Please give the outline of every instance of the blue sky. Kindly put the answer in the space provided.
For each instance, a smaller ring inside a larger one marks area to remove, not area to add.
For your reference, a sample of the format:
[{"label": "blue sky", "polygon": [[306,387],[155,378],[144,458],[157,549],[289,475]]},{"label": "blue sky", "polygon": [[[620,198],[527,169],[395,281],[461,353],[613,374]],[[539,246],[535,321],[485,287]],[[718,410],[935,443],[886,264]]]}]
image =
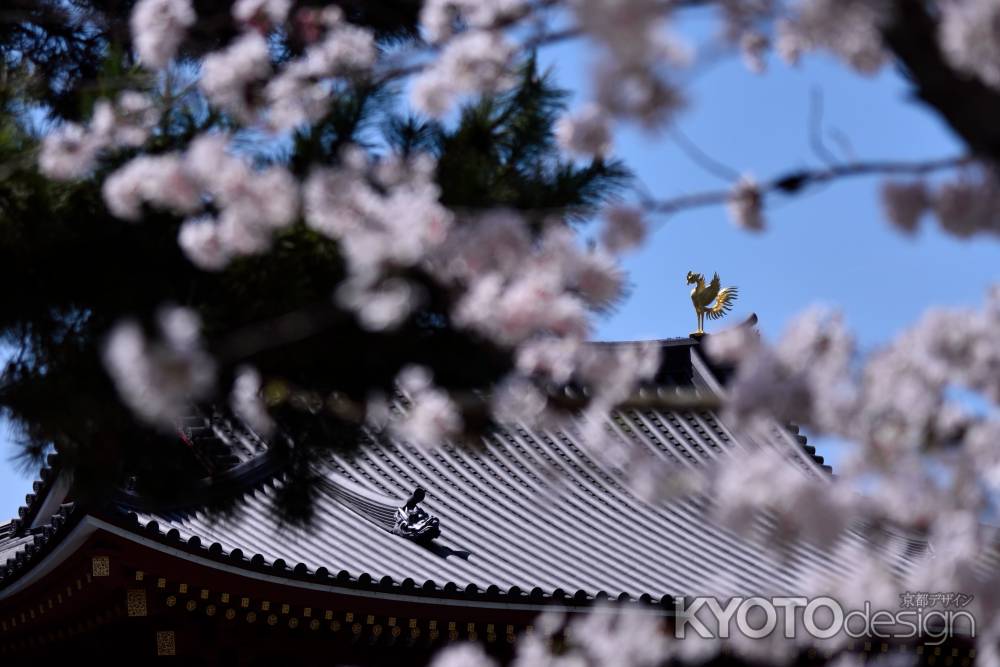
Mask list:
[{"label": "blue sky", "polygon": [[[929,223],[914,237],[900,236],[884,221],[878,200],[877,178],[837,182],[823,190],[769,207],[767,231],[757,236],[734,228],[722,207],[682,213],[660,223],[648,246],[625,261],[634,288],[628,301],[598,323],[598,339],[627,340],[683,336],[693,330],[695,322],[684,278],[688,270],[720,273],[724,283],[738,285],[741,293],[730,323],[756,311],[764,335],[775,338],[796,313],[816,302],[841,308],[866,349],[885,342],[931,305],[978,305],[997,274],[998,243],[988,237],[959,242],[944,236]],[[724,60],[700,72],[688,89],[692,107],[678,119],[677,127],[706,153],[737,170],[765,179],[792,168],[821,165],[810,146],[810,98],[816,90],[823,94],[825,135],[834,151],[846,143],[856,159],[924,159],[957,154],[962,148],[935,117],[909,100],[904,82],[889,68],[873,79],[860,78],[824,56],[813,56],[794,69],[774,60],[765,76],[749,75],[738,58]],[[619,132],[615,152],[629,163],[650,192],[661,198],[727,185],[693,163],[667,134],[652,135],[624,127]],[[0,520],[15,514],[32,482],[7,460],[13,451],[5,428],[0,430]],[[560,82],[576,90],[586,90],[589,52],[575,44],[545,50],[542,64],[557,63]],[[820,443],[820,452],[837,459],[835,443]]]},{"label": "blue sky", "polygon": [[[955,240],[939,232],[931,219],[915,237],[898,234],[884,219],[878,197],[879,178],[843,180],[796,198],[773,200],[767,211],[768,229],[760,235],[736,229],[722,206],[681,213],[659,222],[648,246],[625,261],[634,286],[630,300],[599,324],[598,338],[623,340],[683,335],[694,329],[694,317],[684,279],[688,269],[704,273],[720,272],[724,284],[738,284],[741,294],[730,322],[756,311],[764,334],[776,337],[795,313],[816,302],[841,308],[865,347],[875,346],[918,317],[928,305],[980,304],[992,279],[1000,247],[993,238],[980,237],[970,241]],[[888,67],[878,78],[860,78],[825,56],[814,56],[796,69],[774,60],[765,76],[749,75],[738,58],[728,59],[702,72],[688,89],[692,108],[678,119],[676,127],[701,150],[731,168],[763,180],[797,168],[824,166],[810,146],[810,100],[817,91],[822,97],[826,144],[846,161],[884,159],[915,160],[956,155],[963,150],[937,118],[909,99],[904,81]],[[697,166],[667,133],[653,134],[625,127],[619,133],[615,152],[626,159],[646,188],[658,198],[727,187],[727,182]],[[559,78],[576,89],[587,88],[586,55],[573,47],[548,56],[579,64]],[[831,137],[840,136],[854,158],[846,154]]]}]

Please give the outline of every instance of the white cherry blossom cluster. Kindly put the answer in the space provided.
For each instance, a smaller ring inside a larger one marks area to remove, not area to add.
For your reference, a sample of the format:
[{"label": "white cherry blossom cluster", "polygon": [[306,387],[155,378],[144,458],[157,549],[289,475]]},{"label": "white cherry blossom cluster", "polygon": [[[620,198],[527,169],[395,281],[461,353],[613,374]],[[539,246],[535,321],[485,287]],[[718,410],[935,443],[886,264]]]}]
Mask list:
[{"label": "white cherry blossom cluster", "polygon": [[266,404],[262,397],[262,379],[260,374],[256,369],[249,366],[244,366],[238,369],[232,388],[230,396],[230,406],[234,414],[253,429],[261,436],[266,438],[272,434],[276,427],[274,420],[268,413]]},{"label": "white cherry blossom cluster", "polygon": [[764,229],[765,223],[763,212],[763,195],[754,179],[749,175],[744,175],[737,181],[730,198],[728,208],[731,219],[739,228],[749,231],[758,232]]},{"label": "white cherry blossom cluster", "polygon": [[39,166],[44,173],[53,179],[68,180],[84,177],[93,170],[102,152],[114,148],[135,148],[143,145],[160,119],[160,111],[148,95],[135,91],[125,91],[118,96],[114,103],[104,99],[99,100],[95,103],[91,119],[87,126],[67,122],[44,138],[39,156]]},{"label": "white cherry blossom cluster", "polygon": [[265,25],[279,25],[287,19],[292,6],[292,0],[238,0],[233,4],[232,13],[235,19],[243,24],[252,24],[257,23]]},{"label": "white cherry blossom cluster", "polygon": [[[588,252],[579,247],[572,231],[561,224],[548,229],[536,250],[527,242],[517,260],[504,265],[494,261],[482,266],[484,272],[462,276],[469,281],[469,289],[456,308],[454,316],[457,323],[511,345],[522,343],[542,333],[582,340],[590,334],[590,311],[614,302],[623,290],[623,275],[611,256],[599,251]],[[477,233],[469,236],[470,246],[465,249],[470,255],[488,252],[487,248],[478,249]],[[484,228],[498,224],[492,216],[477,224],[488,236],[493,234]],[[464,249],[454,248],[460,258]],[[510,224],[523,224],[514,217]]]},{"label": "white cherry blossom cluster", "polygon": [[148,69],[163,69],[173,59],[185,37],[188,29],[194,24],[197,18],[191,0],[140,0],[133,8],[130,24],[135,47],[140,60]]},{"label": "white cherry blossom cluster", "polygon": [[587,35],[602,47],[594,71],[595,100],[600,110],[614,117],[638,122],[648,128],[654,128],[670,121],[685,104],[684,96],[672,78],[672,70],[684,65],[691,59],[687,49],[669,31],[668,16],[659,0],[631,0],[626,2],[599,0],[572,0],[568,3],[577,22]]},{"label": "white cherry blossom cluster", "polygon": [[940,4],[941,17],[939,37],[942,49],[952,66],[961,71],[979,78],[985,83],[1000,88],[1000,4],[989,0],[949,0]]},{"label": "white cherry blossom cluster", "polygon": [[[655,667],[666,663],[669,658],[679,655],[677,650],[683,642],[674,642],[668,636],[661,618],[654,614],[618,610],[603,606],[592,613],[568,619],[560,612],[544,612],[535,621],[535,631],[520,640],[510,666],[515,667],[581,667],[587,665],[614,665],[622,667]],[[432,662],[430,667],[498,667],[499,663],[491,657],[477,644],[457,644],[439,652]],[[554,639],[561,636],[560,648],[556,650]]]},{"label": "white cherry blossom cluster", "polygon": [[397,385],[410,403],[409,409],[402,418],[391,421],[389,425],[397,435],[409,441],[429,448],[441,446],[448,438],[459,434],[462,427],[461,413],[455,403],[446,392],[433,385],[431,372],[424,367],[410,366],[401,371],[397,379]]},{"label": "white cherry blossom cluster", "polygon": [[710,338],[707,349],[719,362],[739,362],[738,371],[729,389],[728,410],[741,421],[764,413],[781,421],[805,424],[819,432],[839,435],[874,447],[879,456],[867,456],[868,463],[888,468],[906,454],[925,452],[959,437],[972,420],[949,399],[949,392],[957,387],[982,395],[990,404],[1000,403],[1000,339],[992,333],[1000,323],[1000,293],[992,291],[985,310],[930,310],[915,326],[901,334],[892,344],[866,355],[863,365],[853,340],[838,314],[816,309],[798,318],[778,343],[768,347],[751,331],[740,329]]},{"label": "white cherry blossom cluster", "polygon": [[454,215],[439,203],[439,189],[434,180],[435,161],[427,154],[408,157],[389,156],[374,164],[360,148],[348,147],[341,153],[341,166],[315,169],[306,180],[303,191],[305,223],[316,231],[338,242],[352,275],[337,289],[336,299],[340,305],[356,313],[362,325],[371,330],[394,328],[421,303],[421,287],[394,274],[400,270],[415,267],[433,269],[437,264],[435,258],[453,230]]},{"label": "white cherry blossom cluster", "polygon": [[591,156],[602,157],[608,154],[612,146],[612,134],[608,118],[598,106],[592,103],[587,105],[572,115],[563,117],[559,122],[556,128],[556,136],[561,146],[566,150],[582,156]]},{"label": "white cherry blossom cluster", "polygon": [[731,462],[721,466],[714,481],[716,505],[714,515],[721,524],[736,533],[755,539],[754,531],[761,528],[759,520],[766,516],[773,527],[766,531],[768,545],[779,549],[798,540],[803,540],[828,550],[841,538],[859,514],[857,497],[845,485],[825,483],[803,474],[775,451],[764,449],[736,454]]},{"label": "white cherry blossom cluster", "polygon": [[763,36],[760,31],[774,15],[779,4],[774,0],[723,0],[719,3],[723,18],[723,35],[732,42],[742,41],[753,35]]},{"label": "white cherry blossom cluster", "polygon": [[426,37],[431,43],[440,44],[454,36],[460,26],[475,30],[487,30],[495,28],[522,15],[528,7],[528,0],[427,0],[421,8],[420,21]]},{"label": "white cherry blossom cluster", "polygon": [[469,95],[500,92],[513,82],[511,71],[517,51],[516,45],[506,37],[503,28],[528,12],[528,0],[429,0],[421,7],[420,22],[424,37],[438,49],[438,56],[414,79],[410,93],[411,101],[416,108],[431,116],[444,117],[456,103]]},{"label": "white cherry blossom cluster", "polygon": [[[808,425],[814,433],[837,435],[855,444],[835,480],[823,485],[807,485],[802,475],[757,453],[724,467],[713,482],[718,484],[718,517],[733,528],[751,525],[751,518],[768,514],[771,528],[768,541],[796,536],[827,546],[853,521],[894,527],[928,539],[935,557],[921,560],[902,580],[884,574],[880,584],[919,590],[921,586],[977,592],[992,590],[1000,583],[1000,573],[980,562],[996,538],[984,520],[997,513],[1000,422],[996,416],[1000,393],[1000,288],[993,288],[983,309],[932,310],[885,348],[860,356],[839,317],[817,310],[797,320],[777,345],[769,346],[745,328],[709,338],[707,349],[719,363],[738,363],[735,379],[727,388],[729,411],[744,423],[771,419]],[[992,619],[1000,609],[1000,598],[986,594],[975,602],[975,618]],[[953,395],[956,388],[978,396],[991,409],[979,414]]]},{"label": "white cherry blossom cluster", "polygon": [[977,234],[1000,235],[1000,183],[992,168],[981,166],[964,170],[958,177],[934,184],[921,179],[906,181],[886,181],[882,187],[882,202],[888,219],[899,230],[908,234],[915,233],[919,228],[921,219],[931,214],[938,222],[942,230],[959,238],[967,238]]},{"label": "white cherry blossom cluster", "polygon": [[251,85],[262,81],[270,76],[272,69],[269,48],[265,37],[257,32],[252,31],[243,34],[223,50],[208,55],[202,60],[199,84],[207,99],[217,107],[233,115],[240,120],[246,122],[252,121],[255,110],[252,103]]},{"label": "white cherry blossom cluster", "polygon": [[[146,205],[187,217],[180,229],[179,243],[192,262],[207,270],[221,269],[234,257],[261,252],[269,247],[274,232],[288,226],[297,218],[299,207],[298,184],[285,167],[275,166],[256,169],[245,159],[229,153],[229,137],[223,134],[206,134],[195,139],[184,153],[140,155],[109,176],[103,184],[104,199],[110,211],[118,217],[129,220],[140,220]],[[200,214],[209,204],[217,214]]]},{"label": "white cherry blossom cluster", "polygon": [[875,74],[887,61],[881,30],[891,18],[892,4],[890,0],[799,0],[793,8],[791,17],[784,20],[779,29],[779,49],[787,59],[794,62],[802,52],[823,48],[830,51],[861,74]]},{"label": "white cherry blossom cluster", "polygon": [[605,223],[601,231],[600,239],[602,246],[612,253],[620,253],[628,251],[640,246],[645,241],[649,231],[647,222],[641,210],[634,207],[616,205],[608,208],[605,212]]},{"label": "white cherry blossom cluster", "polygon": [[187,309],[172,307],[161,310],[158,320],[160,337],[153,341],[149,340],[138,323],[131,321],[121,322],[110,333],[105,350],[105,363],[119,391],[123,401],[133,409],[138,416],[164,429],[174,429],[188,409],[191,400],[207,396],[215,386],[215,365],[211,356],[203,349],[200,338],[200,321],[195,313]]},{"label": "white cherry blossom cluster", "polygon": [[309,47],[301,57],[287,64],[281,72],[267,83],[264,93],[266,105],[263,112],[270,127],[280,130],[288,130],[322,117],[329,107],[336,91],[333,80],[369,70],[376,62],[377,50],[371,31],[346,23],[338,7],[328,7],[319,12],[317,22],[325,31],[323,37]]},{"label": "white cherry blossom cluster", "polygon": [[304,214],[306,223],[318,232],[339,242],[353,273],[369,285],[387,268],[417,266],[448,238],[453,225],[453,214],[439,203],[439,188],[434,180],[435,161],[427,155],[419,155],[406,159],[390,156],[375,166],[364,151],[356,147],[350,147],[341,152],[341,166],[314,169],[303,185]]},{"label": "white cherry blossom cluster", "polygon": [[210,102],[248,125],[260,124],[272,130],[286,131],[323,117],[337,91],[335,81],[371,70],[378,56],[372,31],[346,23],[340,9],[332,6],[319,10],[304,10],[304,21],[311,26],[310,36],[315,35],[302,55],[276,68],[267,41],[268,27],[285,19],[289,2],[254,2],[236,3],[233,8],[234,17],[246,26],[247,30],[227,47],[202,58],[200,86]]},{"label": "white cherry blossom cluster", "polygon": [[[420,302],[420,288],[397,276],[399,270],[418,266],[458,294],[453,321],[505,345],[524,346],[518,372],[507,380],[508,387],[558,379],[564,371],[526,363],[535,350],[564,345],[569,371],[604,389],[604,408],[628,394],[636,364],[620,364],[622,351],[592,359],[583,344],[589,334],[591,313],[615,302],[624,291],[624,279],[615,257],[641,243],[647,226],[639,212],[622,206],[609,211],[600,248],[585,250],[562,221],[552,221],[540,240],[534,240],[521,216],[506,212],[475,216],[456,227],[453,214],[439,204],[434,162],[425,156],[371,158],[358,148],[345,148],[337,166],[313,168],[301,186],[301,212],[305,224],[340,243],[351,274],[333,296],[340,305],[356,313],[360,324],[374,330],[396,327]],[[110,211],[125,219],[139,219],[147,206],[184,216],[178,242],[194,263],[207,270],[220,269],[240,255],[266,251],[274,233],[291,223],[300,212],[299,185],[280,167],[255,168],[229,148],[225,135],[203,135],[185,151],[136,158],[108,178],[103,189]],[[301,57],[280,65],[274,61],[265,33],[292,12],[287,3],[239,2],[232,13],[247,30],[225,48],[202,58],[199,86],[209,102],[248,126],[284,130],[315,120],[324,113],[335,90],[330,79],[373,67],[378,56],[370,33],[345,23],[336,7],[312,11],[320,32]],[[461,95],[500,90],[511,81],[514,47],[498,24],[519,19],[527,3],[508,0],[501,2],[430,2],[421,15],[428,38],[439,46],[440,56],[414,80],[413,95],[429,112],[445,113]],[[461,425],[448,395],[429,384],[412,392],[413,408],[404,431],[417,441],[438,442]],[[591,112],[593,128],[565,126],[565,140],[578,144],[609,142],[610,133],[600,112]],[[242,373],[232,400],[251,414],[248,387],[256,386],[253,374]],[[545,406],[543,400],[506,401],[506,410],[538,414]],[[643,373],[655,371],[655,363],[645,363]]]},{"label": "white cherry blossom cluster", "polygon": [[439,57],[413,80],[411,92],[411,100],[416,108],[431,116],[444,117],[463,96],[499,92],[513,85],[512,69],[516,48],[501,32],[484,30],[464,32],[452,38],[445,44]]}]

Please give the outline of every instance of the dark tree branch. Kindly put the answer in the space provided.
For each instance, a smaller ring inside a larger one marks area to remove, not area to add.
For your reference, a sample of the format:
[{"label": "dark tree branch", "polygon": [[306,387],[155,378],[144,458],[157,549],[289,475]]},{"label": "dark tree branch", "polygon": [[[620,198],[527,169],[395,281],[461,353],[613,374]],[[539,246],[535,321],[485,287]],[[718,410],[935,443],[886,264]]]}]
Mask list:
[{"label": "dark tree branch", "polygon": [[966,143],[973,154],[996,163],[1000,162],[1000,91],[993,89],[974,77],[955,70],[946,60],[938,42],[938,21],[930,12],[925,0],[896,0],[894,21],[882,30],[887,48],[893,53],[912,85],[915,96],[934,109],[959,137]]},{"label": "dark tree branch", "polygon": [[[852,162],[821,169],[791,171],[762,183],[758,186],[762,197],[774,194],[794,195],[814,186],[845,178],[874,175],[893,176],[920,176],[934,172],[958,168],[973,163],[974,159],[968,156],[962,156],[917,162],[889,161]],[[670,214],[685,210],[728,203],[733,195],[732,189],[700,192],[663,200],[648,200],[642,203],[647,210],[654,213]]]},{"label": "dark tree branch", "polygon": [[[542,13],[561,6],[561,0],[540,0],[524,11],[506,17],[489,28],[495,30],[505,30],[533,22],[542,25],[520,43],[520,50],[527,52],[580,37],[585,34],[579,26],[573,25],[558,29],[550,29],[542,19]],[[397,64],[386,67],[376,74],[375,81],[380,85],[417,74],[428,66],[429,61],[413,63],[401,63],[395,58]],[[665,15],[676,10],[701,8],[712,4],[717,0],[662,0],[659,10]],[[413,52],[402,54],[403,58],[418,57],[422,55],[430,56],[439,52],[439,48],[428,45]]]}]

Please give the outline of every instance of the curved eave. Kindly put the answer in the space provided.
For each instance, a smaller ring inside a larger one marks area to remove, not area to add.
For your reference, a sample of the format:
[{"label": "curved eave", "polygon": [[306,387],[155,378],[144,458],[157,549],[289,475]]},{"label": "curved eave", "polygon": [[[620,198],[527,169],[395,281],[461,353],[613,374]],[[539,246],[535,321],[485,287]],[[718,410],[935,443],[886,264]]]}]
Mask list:
[{"label": "curved eave", "polygon": [[[356,598],[430,606],[461,607],[534,613],[554,605],[567,610],[591,606],[594,600],[554,593],[505,591],[433,586],[429,584],[411,588],[386,580],[375,582],[363,576],[356,578],[342,573],[333,576],[323,568],[310,572],[259,564],[239,554],[222,555],[195,542],[180,542],[174,537],[158,531],[139,528],[133,517],[122,517],[83,515],[76,522],[69,524],[61,540],[51,542],[52,548],[39,552],[17,576],[6,578],[0,591],[0,602],[29,590],[73,556],[96,536],[108,536],[211,571],[232,575],[256,582],[304,591]],[[619,600],[656,614],[672,615],[672,599],[654,600],[646,596],[639,600]]]},{"label": "curved eave", "polygon": [[23,587],[22,581],[32,581],[45,573],[52,562],[59,562],[63,553],[74,544],[70,537],[76,530],[85,515],[82,511],[75,510],[70,506],[62,506],[58,512],[52,517],[50,523],[26,535],[20,536],[21,542],[13,556],[0,563],[0,600]]}]

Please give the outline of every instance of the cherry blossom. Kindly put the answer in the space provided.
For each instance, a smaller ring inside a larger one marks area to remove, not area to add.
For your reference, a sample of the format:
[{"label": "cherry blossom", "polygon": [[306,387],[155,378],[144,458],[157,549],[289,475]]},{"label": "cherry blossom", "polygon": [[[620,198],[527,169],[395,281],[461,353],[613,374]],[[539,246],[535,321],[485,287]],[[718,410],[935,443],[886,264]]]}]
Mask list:
[{"label": "cherry blossom", "polygon": [[39,166],[43,172],[54,179],[67,180],[79,178],[86,175],[94,166],[101,144],[95,137],[90,136],[82,126],[74,123],[66,123],[59,129],[45,137],[39,157]]},{"label": "cherry blossom", "polygon": [[[446,241],[452,222],[452,214],[438,203],[439,189],[432,179],[433,161],[420,155],[398,165],[396,170],[370,170],[366,159],[358,150],[348,149],[343,154],[341,167],[315,170],[306,181],[303,192],[305,220],[313,229],[342,243],[347,259],[356,273],[367,275],[388,266],[411,266],[428,259],[432,252]],[[391,181],[378,182],[380,177],[392,176]]]},{"label": "cherry blossom", "polygon": [[223,269],[232,260],[232,252],[221,236],[218,223],[210,216],[205,215],[195,218],[190,218],[184,221],[179,229],[178,243],[189,259],[196,265],[205,270],[214,271]]},{"label": "cherry blossom", "polygon": [[455,436],[461,431],[462,425],[461,412],[447,393],[432,384],[430,374],[426,369],[418,367],[410,367],[402,370],[397,381],[410,403],[409,409],[403,417],[389,424],[397,435],[416,444],[432,448],[441,446],[450,438]]},{"label": "cherry blossom", "polygon": [[991,86],[1000,87],[1000,34],[997,27],[1000,22],[1000,6],[988,0],[967,0],[941,3],[941,20],[939,38],[943,52],[954,67],[977,77]]},{"label": "cherry blossom", "polygon": [[933,209],[942,227],[951,234],[960,237],[968,237],[978,232],[989,231],[995,233],[999,230],[997,213],[1000,209],[1000,190],[995,175],[986,171],[975,173],[967,173],[954,180],[946,182],[939,187],[933,198]]},{"label": "cherry blossom", "polygon": [[209,100],[218,107],[232,113],[242,120],[250,120],[253,116],[253,110],[248,103],[249,97],[247,86],[267,78],[271,71],[270,55],[265,38],[255,31],[243,35],[222,51],[210,54],[203,59],[200,85]]},{"label": "cherry blossom", "polygon": [[[827,48],[861,74],[874,74],[886,63],[886,56],[880,29],[890,18],[892,9],[889,0],[800,0],[795,6],[795,12],[791,21],[785,25],[785,43],[782,48],[786,55],[808,49]],[[799,46],[793,46],[788,42],[794,38]]]},{"label": "cherry blossom", "polygon": [[238,0],[233,4],[232,14],[235,19],[243,23],[249,24],[263,20],[272,25],[280,24],[285,21],[292,6],[292,0]]},{"label": "cherry blossom", "polygon": [[90,122],[86,126],[74,123],[66,123],[44,138],[39,157],[39,168],[49,177],[59,180],[72,180],[86,176],[92,171],[103,152],[115,148],[126,147],[133,148],[143,145],[161,116],[150,97],[136,91],[124,91],[119,95],[115,104],[103,99],[96,102]]},{"label": "cherry blossom", "polygon": [[604,217],[605,221],[600,236],[602,245],[611,253],[621,253],[639,246],[644,242],[648,233],[648,227],[641,210],[633,207],[619,206],[614,206],[606,210]]},{"label": "cherry blossom", "polygon": [[460,20],[472,29],[486,29],[500,25],[503,21],[512,19],[520,15],[529,3],[525,0],[429,0],[421,8],[420,21],[429,40],[434,43],[443,42],[455,34],[456,23]]},{"label": "cherry blossom", "polygon": [[377,331],[395,328],[416,308],[420,305],[421,300],[419,287],[399,278],[389,278],[376,285],[369,285],[359,281],[348,282],[338,288],[337,300],[340,305],[356,312],[361,323],[368,329]]},{"label": "cherry blossom", "polygon": [[925,184],[921,180],[909,183],[887,182],[882,186],[882,198],[888,219],[900,230],[906,233],[914,233],[917,229],[921,217],[928,211],[930,203],[930,197]]},{"label": "cherry blossom", "polygon": [[142,217],[143,204],[147,204],[184,213],[194,213],[201,205],[199,189],[186,168],[182,157],[176,154],[165,154],[153,156],[139,156],[107,178],[103,187],[104,199],[110,211],[121,219],[138,220]]},{"label": "cherry blossom", "polygon": [[189,27],[194,24],[196,17],[191,0],[139,0],[133,9],[131,17],[131,28],[136,49],[143,64],[148,68],[157,69],[165,67],[176,53]]},{"label": "cherry blossom", "polygon": [[556,136],[560,143],[566,150],[585,156],[604,156],[610,151],[612,143],[612,135],[608,123],[608,119],[596,105],[590,104],[580,109],[576,114],[562,118],[556,128]]},{"label": "cherry blossom", "polygon": [[259,373],[255,368],[245,366],[238,369],[231,393],[230,404],[235,415],[241,419],[263,437],[269,437],[275,428],[275,423],[268,413],[262,395],[262,381]]},{"label": "cherry blossom", "polygon": [[510,86],[514,80],[510,73],[515,47],[498,32],[481,30],[465,32],[448,41],[437,61],[416,77],[412,85],[411,99],[415,107],[432,116],[443,116],[462,96],[480,93],[498,92]]},{"label": "cherry blossom", "polygon": [[738,227],[750,231],[760,231],[764,228],[763,207],[763,196],[753,178],[747,175],[743,175],[735,186],[729,204],[729,213],[733,221]]},{"label": "cherry blossom", "polygon": [[299,208],[298,184],[284,167],[274,166],[254,170],[246,161],[227,153],[228,139],[225,135],[203,135],[192,141],[184,155],[173,153],[137,157],[109,176],[103,186],[104,201],[115,216],[130,220],[140,220],[145,204],[184,215],[197,214],[210,201],[219,212],[217,220],[210,222],[205,216],[182,224],[179,239],[181,246],[196,264],[212,270],[222,268],[227,260],[235,256],[258,253],[269,248],[274,233],[295,221]]},{"label": "cherry blossom", "polygon": [[134,322],[124,322],[116,326],[109,336],[105,351],[105,363],[124,401],[140,416],[165,429],[173,429],[185,414],[192,398],[205,397],[214,388],[215,374],[213,359],[201,348],[199,337],[200,324],[196,314],[189,310],[176,308],[162,310],[159,317],[160,341],[149,341],[138,324]]},{"label": "cherry blossom", "polygon": [[757,32],[748,32],[742,38],[740,42],[740,46],[744,61],[748,69],[752,72],[759,74],[763,73],[766,69],[766,62],[765,57],[771,44],[767,37]]},{"label": "cherry blossom", "polygon": [[497,663],[485,653],[484,649],[479,644],[471,643],[464,643],[451,646],[439,652],[430,663],[431,667],[496,667]]}]

